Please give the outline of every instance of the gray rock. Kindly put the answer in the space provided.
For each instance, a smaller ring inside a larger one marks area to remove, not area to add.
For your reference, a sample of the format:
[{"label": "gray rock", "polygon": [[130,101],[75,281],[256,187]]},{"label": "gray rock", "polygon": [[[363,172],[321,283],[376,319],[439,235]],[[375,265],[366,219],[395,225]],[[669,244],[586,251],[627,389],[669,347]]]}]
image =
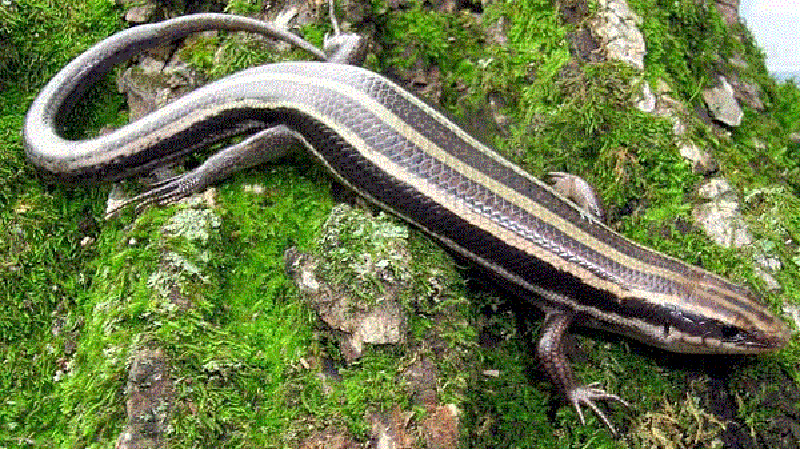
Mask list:
[{"label": "gray rock", "polygon": [[719,200],[697,206],[694,211],[695,218],[710,238],[720,245],[726,247],[742,247],[752,244],[752,238],[741,216],[738,203],[734,201],[726,200]]},{"label": "gray rock", "polygon": [[718,165],[709,152],[704,150],[694,143],[692,142],[688,142],[680,145],[679,150],[681,155],[692,163],[692,169],[694,173],[703,174],[708,174],[712,173],[718,169]]},{"label": "gray rock", "polygon": [[[376,218],[362,211],[342,205],[335,207],[324,227],[320,242],[321,257],[300,253],[292,249],[285,252],[286,267],[312,308],[316,310],[321,320],[341,338],[340,350],[349,363],[360,357],[365,343],[374,344],[405,344],[408,331],[408,319],[401,305],[401,299],[410,286],[410,257],[407,245],[407,228],[397,225],[382,215]],[[351,238],[353,231],[359,233],[363,245],[355,244]],[[329,267],[335,263],[342,265],[332,272],[319,267]],[[321,259],[336,254],[336,259],[322,261]],[[344,278],[338,278],[345,273],[350,273]],[[365,288],[370,290],[368,294],[363,293]]]},{"label": "gray rock", "polygon": [[720,76],[719,79],[720,84],[715,87],[703,90],[703,97],[708,108],[712,116],[717,120],[729,126],[739,126],[743,117],[743,112],[734,96],[734,91],[732,87],[725,77]]},{"label": "gray rock", "polygon": [[716,6],[720,14],[726,22],[728,26],[731,26],[739,23],[739,6],[740,0],[715,0]]},{"label": "gray rock", "polygon": [[723,178],[714,178],[705,183],[699,188],[698,192],[701,197],[707,200],[717,200],[728,194],[732,194],[732,189],[728,181]]},{"label": "gray rock", "polygon": [[123,431],[118,438],[115,447],[121,449],[135,449],[155,447],[163,447],[169,430],[169,425],[175,393],[173,384],[171,379],[169,361],[161,348],[154,349],[140,348],[134,351],[129,364],[128,379],[125,391],[128,397],[126,405],[127,421]]},{"label": "gray rock", "polygon": [[786,304],[783,308],[784,315],[792,319],[796,327],[800,329],[800,306],[792,304]]},{"label": "gray rock", "polygon": [[748,82],[738,81],[733,85],[734,89],[734,95],[737,101],[755,110],[760,112],[765,110],[765,107],[760,97],[761,93],[760,87],[755,82]]},{"label": "gray rock", "polygon": [[657,98],[650,87],[649,83],[645,80],[642,84],[642,90],[639,96],[636,98],[635,103],[636,107],[643,112],[648,113],[654,113],[656,109],[657,103]]},{"label": "gray rock", "polygon": [[608,59],[622,61],[642,70],[644,66],[644,58],[646,51],[644,38],[636,25],[642,21],[629,7],[625,0],[598,0],[598,13],[592,23],[592,27],[605,46]]},{"label": "gray rock", "polygon": [[156,8],[156,4],[148,4],[146,5],[134,7],[128,10],[125,15],[125,20],[130,23],[137,24],[142,24],[148,22],[152,18]]},{"label": "gray rock", "polygon": [[753,239],[744,220],[741,215],[739,202],[728,181],[720,178],[710,180],[699,189],[699,195],[709,201],[694,208],[693,214],[696,221],[710,238],[720,245],[726,247],[742,247],[752,244]]}]

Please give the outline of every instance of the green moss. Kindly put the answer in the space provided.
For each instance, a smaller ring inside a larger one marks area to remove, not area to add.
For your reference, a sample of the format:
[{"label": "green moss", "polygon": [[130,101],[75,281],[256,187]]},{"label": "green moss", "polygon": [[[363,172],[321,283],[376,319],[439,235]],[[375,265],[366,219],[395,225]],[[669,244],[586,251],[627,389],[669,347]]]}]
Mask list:
[{"label": "green moss", "polygon": [[636,428],[631,431],[631,442],[637,447],[670,448],[690,448],[694,447],[715,448],[723,448],[724,444],[720,436],[726,425],[707,411],[701,406],[699,397],[689,393],[683,400],[671,402],[665,400],[663,404],[642,413]]},{"label": "green moss", "polygon": [[[426,69],[435,66],[438,71],[431,79],[437,84],[437,76],[441,76],[441,97],[437,99],[440,105],[459,116],[468,116],[485,105],[487,93],[499,98],[507,108],[502,112],[528,118],[543,107],[541,103],[554,100],[555,95],[553,84],[559,71],[569,58],[566,30],[557,13],[546,0],[492,2],[486,6],[481,24],[467,11],[448,13],[423,10],[421,2],[414,2],[409,9],[383,18],[386,34],[378,37],[385,40],[386,53],[380,57],[382,71],[408,71],[419,66]],[[507,25],[508,44],[486,43],[483,30],[501,20]],[[520,148],[513,140],[509,145],[501,145],[501,149]],[[396,42],[405,42],[402,46],[395,45]]]},{"label": "green moss", "polygon": [[82,49],[118,29],[120,24],[112,4],[104,1],[66,2],[55,5],[51,2],[22,0],[0,4],[0,47],[4,48],[0,68],[0,233],[0,339],[0,393],[5,398],[0,413],[0,445],[49,444],[60,441],[67,432],[62,407],[68,399],[60,391],[60,381],[64,376],[64,365],[82,326],[83,315],[75,309],[77,299],[92,281],[83,264],[95,255],[91,247],[81,247],[80,241],[84,235],[92,233],[92,216],[100,215],[98,190],[86,188],[70,189],[43,186],[23,157],[19,134],[24,114],[36,90],[65,63]]},{"label": "green moss", "polygon": [[583,175],[598,188],[605,202],[609,217],[616,217],[624,210],[630,210],[638,203],[661,206],[664,202],[679,207],[700,177],[692,174],[690,165],[680,156],[671,136],[671,124],[665,119],[655,118],[634,108],[632,104],[637,83],[630,68],[619,63],[587,65],[580,73],[564,77],[556,83],[564,100],[555,111],[537,117],[537,126],[532,133],[529,129],[518,128],[514,130],[518,139],[531,149],[520,160],[531,171],[544,175],[547,171],[563,171]]},{"label": "green moss", "polygon": [[723,61],[735,55],[741,55],[744,48],[727,29],[714,5],[709,2],[682,2],[678,4],[664,0],[631,0],[630,5],[643,20],[640,29],[645,37],[647,48],[645,63],[647,72],[657,78],[664,78],[686,99],[701,101],[700,90],[717,82],[711,75],[718,73]]},{"label": "green moss", "polygon": [[355,363],[339,370],[341,381],[331,381],[325,386],[329,389],[326,393],[322,392],[323,384],[318,380],[307,385],[304,394],[309,405],[315,405],[319,408],[308,410],[322,428],[328,423],[340,422],[346,425],[358,440],[368,440],[371,426],[367,414],[391,412],[394,407],[404,410],[410,409],[410,402],[402,384],[398,382],[397,376],[401,369],[402,351],[373,348],[366,351],[362,357]]},{"label": "green moss", "polygon": [[[315,59],[304,50],[293,48],[278,51],[281,47],[272,44],[258,35],[246,33],[223,33],[210,36],[194,36],[190,37],[187,45],[181,48],[181,58],[203,73],[211,80],[215,80],[250,67],[287,60],[310,60]],[[326,23],[319,24],[310,24],[303,27],[301,37],[321,48],[324,34],[330,31],[330,25]],[[238,2],[229,4],[229,8],[240,14],[253,16],[262,10],[259,2]]]},{"label": "green moss", "polygon": [[[575,362],[576,374],[584,381],[597,381],[636,404],[630,414],[615,411],[612,418],[635,433],[630,441],[614,441],[589,411],[587,426],[577,425],[575,412],[564,406],[549,414],[551,393],[530,352],[539,322],[530,309],[463,285],[449,256],[427,238],[382,217],[360,238],[347,243],[381,261],[380,244],[389,240],[382,228],[407,241],[412,260],[410,271],[394,272],[410,284],[405,304],[412,311],[410,345],[417,349],[369,348],[358,364],[340,370],[342,381],[328,383],[303,365],[315,356],[336,354],[336,347],[314,337],[316,318],[303,304],[283,270],[283,251],[293,244],[310,251],[332,206],[321,169],[299,170],[308,160],[292,160],[237,176],[220,187],[219,209],[185,207],[150,210],[130,224],[94,222],[102,215],[103,195],[99,188],[45,186],[24,160],[18,131],[32,95],[66,61],[121,26],[110,1],[66,2],[56,8],[44,1],[20,0],[0,7],[0,184],[0,366],[0,391],[7,398],[0,410],[0,446],[111,447],[125,423],[124,395],[129,357],[139,347],[160,346],[170,357],[177,392],[170,441],[176,447],[275,447],[299,445],[300,438],[328,425],[343,426],[361,440],[370,433],[365,411],[415,410],[396,374],[418,354],[440,354],[442,346],[451,349],[439,360],[441,402],[460,405],[470,447],[651,447],[655,415],[680,423],[678,433],[709,426],[685,379],[692,370],[683,360],[613,336],[578,334],[588,360]],[[565,71],[569,57],[568,30],[549,1],[491,2],[479,24],[469,13],[430,12],[419,1],[398,12],[375,3],[380,54],[371,65],[390,74],[421,66],[440,69],[442,106],[462,118],[486,108],[489,98],[502,99],[499,109],[510,123],[493,140],[503,153],[538,175],[556,169],[587,176],[600,190],[615,218],[612,225],[629,237],[687,261],[759,286],[746,255],[738,250],[721,249],[691,227],[690,202],[699,179],[678,155],[668,122],[649,117],[630,107],[639,75],[622,65],[604,64]],[[685,105],[696,105],[713,69],[733,55],[750,63],[743,76],[761,83],[766,113],[748,111],[743,125],[727,136],[689,120],[690,138],[715,154],[723,172],[743,195],[743,209],[759,248],[778,255],[784,268],[775,275],[785,290],[768,298],[777,308],[800,298],[800,252],[788,241],[800,241],[797,194],[800,149],[787,138],[800,116],[797,86],[769,82],[760,55],[747,34],[739,44],[722,27],[717,13],[700,2],[630,1],[641,17],[648,48],[645,78],[652,84],[663,78]],[[738,363],[730,378],[741,418],[754,432],[766,435],[782,409],[778,399],[787,388],[783,374],[799,382],[797,342],[782,353]],[[196,40],[185,57],[201,68],[213,67],[213,77],[277,58],[257,41],[233,34]],[[107,81],[89,93],[93,100],[73,114],[73,136],[123,119],[117,112],[122,101]],[[485,45],[482,29],[505,17],[509,45]],[[235,2],[228,9],[239,12],[261,11],[261,2]],[[318,44],[328,23],[302,30]],[[246,184],[262,185],[263,194],[244,192]],[[225,63],[211,65],[220,45]],[[771,379],[753,390],[751,379]],[[80,245],[86,235],[98,238],[94,244]],[[481,373],[496,368],[500,377]]]},{"label": "green moss", "polygon": [[374,219],[368,215],[344,205],[334,208],[324,227],[317,251],[321,257],[320,276],[333,284],[339,285],[356,299],[371,304],[383,295],[382,288],[385,283],[402,285],[410,283],[412,275],[409,269],[408,256],[405,246],[409,231],[406,226],[400,225],[382,212]]},{"label": "green moss", "polygon": [[[307,391],[313,391],[319,408],[311,410],[315,423],[341,423],[360,439],[367,438],[371,424],[365,414],[413,410],[409,389],[401,379],[404,369],[420,357],[435,360],[438,383],[437,396],[441,403],[460,405],[464,400],[464,392],[471,371],[466,353],[474,347],[474,334],[467,320],[469,305],[465,298],[452,259],[426,237],[380,212],[376,217],[366,211],[340,204],[334,208],[320,233],[315,252],[320,261],[316,273],[320,282],[330,285],[332,289],[361,302],[352,305],[360,311],[370,309],[377,298],[385,298],[387,294],[399,297],[404,312],[409,318],[410,337],[408,342],[398,346],[370,346],[364,355],[339,370],[340,381],[316,381],[306,385]],[[324,355],[335,360],[343,359],[334,343],[323,350]],[[383,290],[388,287],[392,293]],[[309,398],[307,404],[314,404]]]},{"label": "green moss", "polygon": [[220,279],[215,275],[220,265],[219,253],[210,258],[208,253],[211,243],[220,241],[218,225],[213,218],[191,224],[195,230],[200,225],[210,237],[205,241],[193,238],[192,229],[178,227],[180,214],[171,217],[168,210],[158,210],[146,215],[126,229],[106,227],[97,242],[99,257],[95,262],[96,270],[91,288],[79,303],[87,319],[81,329],[81,340],[69,373],[59,387],[64,400],[62,405],[68,430],[63,436],[65,446],[88,446],[92,441],[114,439],[122,429],[125,416],[124,403],[119,395],[126,383],[128,358],[137,348],[156,346],[174,350],[181,354],[180,361],[186,360],[183,346],[194,346],[200,336],[212,328],[219,305],[215,299],[219,297]]},{"label": "green moss", "polygon": [[[291,166],[270,169],[265,176],[239,175],[222,189],[221,209],[223,242],[214,255],[224,260],[222,288],[210,335],[187,338],[185,345],[175,347],[173,354],[180,372],[178,385],[181,404],[175,419],[174,444],[181,447],[199,442],[208,447],[219,447],[220,440],[230,447],[250,445],[280,446],[292,423],[314,405],[295,404],[294,385],[304,381],[305,374],[296,371],[300,358],[308,354],[313,320],[294,292],[294,287],[283,271],[283,251],[292,243],[306,248],[330,207],[324,188],[313,174],[307,176]],[[264,194],[243,192],[244,185],[262,185]]]},{"label": "green moss", "polygon": [[[486,11],[486,24],[493,24],[502,17],[509,23],[507,33],[508,45],[491,45],[488,58],[484,60],[483,87],[486,92],[496,92],[508,105],[507,111],[521,123],[528,122],[534,115],[549,109],[558,98],[555,86],[559,71],[570,58],[567,37],[567,29],[564,25],[560,16],[550,2],[541,0],[528,0],[523,2],[511,1],[494,2]],[[512,141],[510,148],[514,148],[519,143]]]},{"label": "green moss", "polygon": [[[410,70],[418,61],[426,67],[437,66],[449,77],[469,75],[469,71],[475,69],[469,60],[477,49],[473,46],[476,36],[475,22],[466,14],[449,14],[425,10],[421,1],[414,1],[407,10],[391,14],[384,18],[386,34],[381,37],[389,42],[407,41],[407,45],[401,48],[393,46],[383,63],[396,69]],[[453,52],[457,47],[463,58],[453,58]],[[465,49],[473,54],[464,54]],[[467,73],[458,72],[465,69]]]},{"label": "green moss", "polygon": [[[91,319],[84,325],[80,349],[69,378],[62,385],[72,432],[68,445],[84,444],[95,439],[113,440],[121,429],[125,415],[121,396],[105,394],[110,391],[122,391],[127,379],[126,359],[136,347],[156,345],[167,350],[177,393],[170,442],[179,447],[200,444],[207,447],[238,447],[242,444],[280,446],[287,424],[305,412],[305,408],[288,406],[292,382],[301,382],[303,375],[290,375],[308,350],[312,323],[310,315],[292,293],[294,288],[283,272],[283,250],[291,239],[302,245],[320,223],[328,206],[323,187],[295,173],[286,179],[286,170],[274,170],[270,176],[260,178],[268,195],[242,193],[243,175],[224,189],[220,216],[206,208],[189,205],[175,210],[150,210],[127,229],[108,229],[101,236],[94,286],[83,305]],[[294,235],[283,227],[295,221]]]},{"label": "green moss", "polygon": [[114,3],[106,0],[91,0],[83,2],[71,1],[56,5],[51,2],[42,0],[21,0],[2,4],[0,8],[0,15],[4,20],[0,21],[0,34],[10,49],[0,68],[0,79],[6,86],[12,86],[20,91],[27,92],[40,85],[67,62],[85,49],[121,28],[121,24]]},{"label": "green moss", "polygon": [[226,13],[251,16],[264,10],[263,2],[260,0],[232,0],[229,1],[225,10]]}]

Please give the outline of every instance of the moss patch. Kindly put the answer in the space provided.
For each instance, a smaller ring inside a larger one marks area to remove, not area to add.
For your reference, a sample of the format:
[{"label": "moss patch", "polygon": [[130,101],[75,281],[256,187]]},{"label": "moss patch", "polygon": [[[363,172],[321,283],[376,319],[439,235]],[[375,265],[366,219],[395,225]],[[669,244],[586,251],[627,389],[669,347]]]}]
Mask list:
[{"label": "moss patch", "polygon": [[[199,205],[162,209],[108,223],[99,222],[104,200],[101,188],[82,186],[68,188],[44,183],[25,161],[18,132],[33,92],[78,52],[120,28],[119,12],[107,1],[52,3],[22,0],[0,5],[0,187],[0,387],[5,401],[0,409],[0,446],[112,447],[125,423],[125,391],[130,353],[142,347],[159,347],[170,357],[176,395],[168,440],[176,447],[295,447],[315,429],[342,428],[360,442],[372,432],[364,411],[391,412],[397,407],[420,422],[429,411],[416,405],[396,376],[420,355],[439,354],[440,402],[460,406],[468,447],[630,447],[710,445],[733,434],[770,448],[779,443],[764,437],[796,424],[798,343],[777,355],[747,359],[691,358],[666,354],[610,335],[578,333],[585,360],[576,360],[576,374],[636,402],[634,411],[613,414],[632,433],[630,440],[614,441],[590,413],[588,426],[578,426],[572,409],[561,407],[551,414],[549,385],[532,360],[531,349],[539,322],[531,308],[484,286],[486,280],[465,271],[466,287],[454,273],[451,258],[427,238],[388,220],[388,228],[405,236],[414,255],[410,279],[407,309],[413,310],[409,348],[370,348],[357,364],[339,369],[341,380],[331,384],[319,376],[322,368],[309,362],[338,355],[335,346],[317,335],[316,318],[303,304],[283,270],[283,251],[292,244],[310,251],[332,205],[325,175],[302,158],[243,173],[222,184],[216,210]],[[538,175],[557,169],[585,176],[597,186],[612,210],[612,226],[639,242],[760,288],[746,251],[720,249],[691,226],[690,205],[698,178],[679,156],[667,121],[649,117],[630,107],[639,74],[615,63],[571,68],[568,31],[550,1],[493,1],[478,21],[470,11],[431,11],[419,1],[398,10],[373,2],[379,53],[370,60],[371,68],[398,75],[414,70],[439,71],[440,94],[432,96],[445,110],[468,120],[495,105],[505,120],[489,138],[505,155]],[[742,126],[728,135],[695,120],[688,123],[691,139],[713,152],[724,174],[742,195],[744,213],[759,248],[777,255],[784,268],[775,274],[784,290],[767,298],[777,308],[800,299],[800,221],[797,217],[800,147],[788,139],[800,116],[800,95],[795,85],[770,82],[761,55],[745,32],[741,42],[731,38],[711,6],[699,2],[630,1],[640,15],[649,53],[643,80],[668,82],[683,105],[697,105],[709,71],[734,55],[749,63],[741,75],[760,84],[766,112],[747,111]],[[207,69],[222,45],[226,63],[213,64],[213,77],[277,57],[245,37],[198,39],[185,58]],[[75,137],[125,119],[110,83],[101,83],[71,121]],[[711,396],[720,378],[732,397],[727,410],[740,426],[740,434],[721,433],[707,414],[715,410]],[[507,46],[488,41],[483,30],[504,18]],[[260,11],[259,2],[236,2],[232,10]],[[328,24],[304,30],[318,43]],[[700,435],[700,439],[675,443],[678,434]]]}]

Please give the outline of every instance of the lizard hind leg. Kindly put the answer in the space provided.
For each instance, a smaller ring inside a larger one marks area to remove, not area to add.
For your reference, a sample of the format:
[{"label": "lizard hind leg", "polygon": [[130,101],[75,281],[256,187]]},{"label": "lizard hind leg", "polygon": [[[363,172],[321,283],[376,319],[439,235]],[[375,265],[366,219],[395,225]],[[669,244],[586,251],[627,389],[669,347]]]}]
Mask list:
[{"label": "lizard hind leg", "polygon": [[272,161],[287,155],[303,147],[302,138],[295,132],[283,125],[278,125],[260,131],[235,144],[224,148],[208,158],[204,163],[192,170],[151,185],[147,191],[123,202],[105,213],[106,219],[117,215],[122,209],[134,204],[138,213],[150,204],[162,205],[170,204],[203,190],[217,181],[224,179],[238,171]]},{"label": "lizard hind leg", "polygon": [[537,355],[551,380],[566,397],[577,413],[581,424],[586,424],[581,406],[589,406],[614,436],[619,434],[603,411],[596,403],[597,401],[610,402],[617,402],[626,407],[630,407],[628,402],[616,395],[608,393],[596,383],[582,385],[577,381],[564,352],[562,338],[574,318],[574,314],[568,312],[552,311],[545,316],[542,334],[537,346]]}]

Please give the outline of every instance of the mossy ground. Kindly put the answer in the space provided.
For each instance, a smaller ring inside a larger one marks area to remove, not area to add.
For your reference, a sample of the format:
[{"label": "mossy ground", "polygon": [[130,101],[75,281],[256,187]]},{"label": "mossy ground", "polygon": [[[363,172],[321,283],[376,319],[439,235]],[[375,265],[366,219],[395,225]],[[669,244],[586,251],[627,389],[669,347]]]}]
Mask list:
[{"label": "mossy ground", "polygon": [[[154,344],[166,350],[173,363],[177,402],[169,440],[177,447],[295,447],[310,428],[339,425],[361,440],[369,433],[364,410],[410,404],[395,376],[404,354],[399,348],[371,348],[358,364],[342,371],[343,381],[330,395],[313,372],[301,368],[301,359],[336,348],[320,347],[313,314],[303,305],[283,269],[283,252],[288,246],[311,247],[332,203],[325,173],[300,157],[241,174],[219,186],[218,209],[163,208],[109,222],[100,221],[107,187],[47,184],[25,162],[18,134],[26,108],[42,84],[77,53],[123,26],[113,2],[22,0],[0,4],[0,254],[0,393],[0,447],[112,447],[125,422],[126,358],[133,348]],[[372,69],[396,73],[420,65],[440,69],[441,106],[466,121],[488,107],[487,98],[500,98],[509,126],[486,134],[494,147],[538,176],[555,169],[582,175],[594,183],[605,199],[615,228],[639,242],[762,289],[746,251],[720,249],[693,227],[689,203],[700,178],[678,154],[667,123],[631,108],[630,81],[639,75],[620,65],[606,63],[563,76],[569,57],[568,31],[551,2],[541,0],[491,2],[479,23],[469,11],[437,12],[415,1],[399,11],[373,1],[379,51],[367,61]],[[797,406],[796,386],[800,353],[796,341],[780,354],[754,358],[687,357],[669,354],[610,335],[584,331],[576,335],[585,357],[574,365],[581,380],[596,380],[635,403],[633,411],[613,413],[631,432],[627,440],[613,440],[593,415],[580,427],[572,410],[551,407],[552,393],[533,360],[531,349],[539,323],[536,311],[484,285],[483,278],[463,270],[472,307],[466,314],[475,327],[452,337],[457,342],[478,336],[468,384],[446,397],[463,411],[464,447],[711,447],[720,438],[706,399],[721,387],[708,379],[725,378],[736,407],[731,416],[746,426],[742,434],[760,439]],[[648,46],[645,79],[664,79],[690,108],[703,101],[697,93],[711,81],[703,76],[718,60],[737,55],[749,63],[745,76],[760,83],[766,113],[747,111],[742,126],[727,135],[691,120],[691,138],[714,153],[723,173],[742,194],[744,213],[758,246],[779,256],[784,268],[775,275],[784,291],[766,298],[777,309],[800,299],[800,230],[800,148],[787,139],[800,123],[800,94],[795,86],[771,82],[751,38],[732,39],[711,6],[698,2],[631,0]],[[124,122],[124,104],[109,83],[96,88],[88,105],[75,114],[74,134]],[[213,66],[214,77],[263,60],[257,44],[238,45],[239,36],[221,42],[235,54],[229,63]],[[487,45],[481,29],[504,15],[508,19],[507,46]],[[186,57],[200,67],[208,67],[218,42],[201,41]],[[448,256],[423,236],[412,234],[413,246],[447,260]],[[171,232],[188,213],[198,233]],[[173,290],[190,305],[185,311],[165,299]],[[317,43],[327,25],[302,30]],[[431,324],[424,316],[411,328],[420,336]],[[236,2],[231,9],[261,9],[257,2]],[[261,184],[265,194],[245,193],[244,184]],[[775,395],[795,402],[774,402]],[[82,246],[85,236],[97,239]],[[498,378],[483,372],[497,369]]]}]

